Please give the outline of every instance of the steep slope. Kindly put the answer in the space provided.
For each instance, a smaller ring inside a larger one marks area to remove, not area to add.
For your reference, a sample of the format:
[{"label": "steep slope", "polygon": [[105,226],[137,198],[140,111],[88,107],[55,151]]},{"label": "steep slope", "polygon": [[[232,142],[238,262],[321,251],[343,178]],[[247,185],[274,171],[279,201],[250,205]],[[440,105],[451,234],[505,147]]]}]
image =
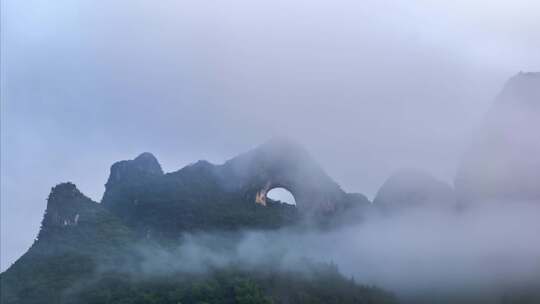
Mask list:
[{"label": "steep slope", "polygon": [[455,185],[460,201],[466,203],[485,201],[540,201],[540,73],[520,73],[509,80],[495,102],[491,109],[487,114],[481,129],[460,163],[455,181]]},{"label": "steep slope", "polygon": [[[376,288],[361,286],[341,275],[333,265],[307,263],[294,269],[281,266],[279,255],[244,265],[243,261],[235,259],[225,263],[224,256],[235,257],[245,230],[259,230],[276,229],[299,224],[302,219],[325,218],[315,224],[343,224],[344,214],[356,222],[362,214],[360,206],[370,206],[362,194],[348,194],[341,190],[301,148],[289,142],[273,141],[220,165],[200,161],[175,172],[164,174],[156,158],[151,153],[144,153],[132,160],[113,164],[101,205],[84,196],[72,183],[59,184],[52,189],[38,237],[30,249],[1,276],[1,303],[260,303],[396,303],[392,296]],[[299,208],[266,199],[266,192],[277,185],[292,189],[302,203]],[[201,235],[224,235],[225,241],[209,243],[193,252],[189,238]],[[186,254],[200,257],[199,265],[185,265]],[[218,263],[206,260],[205,256],[217,257]],[[311,220],[303,229],[314,228]]]},{"label": "steep slope", "polygon": [[101,206],[85,196],[71,183],[63,183],[53,188],[49,196],[46,211],[39,234],[32,247],[6,271],[1,274],[1,291],[2,303],[49,303],[58,302],[78,282],[82,282],[89,279],[97,270],[97,266],[112,265],[119,265],[127,261],[121,253],[134,241],[132,233],[120,221]]}]

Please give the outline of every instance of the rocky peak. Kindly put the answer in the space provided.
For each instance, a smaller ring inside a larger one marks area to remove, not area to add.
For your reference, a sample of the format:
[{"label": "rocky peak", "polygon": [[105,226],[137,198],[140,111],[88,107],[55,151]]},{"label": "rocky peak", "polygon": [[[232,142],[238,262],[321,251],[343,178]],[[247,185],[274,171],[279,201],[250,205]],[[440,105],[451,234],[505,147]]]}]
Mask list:
[{"label": "rocky peak", "polygon": [[71,198],[80,196],[83,194],[77,189],[76,185],[70,182],[64,182],[66,183],[61,183],[55,186],[51,189],[51,193],[49,194],[48,201],[49,203],[53,203],[57,201],[62,201],[67,198]]},{"label": "rocky peak", "polygon": [[132,160],[125,160],[114,163],[111,167],[110,171],[110,175],[106,186],[108,186],[125,181],[131,181],[150,176],[158,176],[163,175],[163,171],[158,161],[154,155],[148,152],[144,152]]},{"label": "rocky peak", "polygon": [[151,174],[159,174],[159,175],[163,174],[163,171],[156,157],[152,154],[148,152],[144,152],[138,156],[133,160],[133,164],[140,170],[147,172]]},{"label": "rocky peak", "polygon": [[47,207],[43,223],[44,227],[76,225],[86,204],[97,204],[90,199],[82,194],[77,188],[75,184],[69,182],[65,182],[53,187],[47,201]]},{"label": "rocky peak", "polygon": [[254,202],[264,205],[266,197],[266,193],[274,188],[281,187],[291,192],[295,199],[297,207],[303,212],[332,212],[339,208],[345,199],[345,192],[326,173],[302,146],[286,138],[274,138],[254,149],[238,156],[226,162],[223,166],[224,170],[222,172],[224,183],[235,191],[246,192],[248,196],[252,197]]}]

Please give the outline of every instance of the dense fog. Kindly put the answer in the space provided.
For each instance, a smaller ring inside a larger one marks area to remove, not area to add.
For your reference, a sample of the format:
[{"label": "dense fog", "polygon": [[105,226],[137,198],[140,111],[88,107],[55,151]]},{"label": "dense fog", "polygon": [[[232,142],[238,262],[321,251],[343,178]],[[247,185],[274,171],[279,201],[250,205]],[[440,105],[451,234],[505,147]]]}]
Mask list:
[{"label": "dense fog", "polygon": [[[139,271],[147,275],[155,276],[178,272],[182,273],[199,274],[218,268],[233,266],[258,271],[310,271],[302,261],[306,259],[311,262],[335,264],[343,274],[363,284],[374,285],[390,290],[406,300],[408,297],[473,293],[498,299],[513,288],[536,286],[540,278],[540,246],[537,241],[540,224],[540,210],[538,204],[519,203],[513,202],[511,206],[505,205],[485,206],[454,213],[418,209],[390,217],[374,215],[362,223],[330,230],[315,230],[295,228],[288,228],[275,231],[246,231],[239,233],[211,233],[187,234],[182,237],[182,245],[172,251],[146,245],[138,245],[132,249],[144,257]],[[137,278],[142,273],[134,271]],[[132,272],[131,268],[125,271]]]}]

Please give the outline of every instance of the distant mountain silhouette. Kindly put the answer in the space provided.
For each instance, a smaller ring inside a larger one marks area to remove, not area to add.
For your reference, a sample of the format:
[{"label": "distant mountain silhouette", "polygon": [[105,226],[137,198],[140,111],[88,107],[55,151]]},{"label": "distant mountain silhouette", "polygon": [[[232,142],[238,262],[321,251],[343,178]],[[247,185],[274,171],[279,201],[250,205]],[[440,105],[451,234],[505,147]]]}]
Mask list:
[{"label": "distant mountain silhouette", "polygon": [[403,169],[392,175],[382,186],[379,190],[374,200],[374,206],[384,214],[392,214],[399,213],[413,209],[449,211],[456,207],[456,199],[454,191],[450,185],[438,180],[427,173],[413,169]]},{"label": "distant mountain silhouette", "polygon": [[485,118],[481,128],[463,157],[458,169],[455,181],[455,185],[459,200],[465,204],[484,201],[536,201],[540,202],[540,73],[519,73],[508,81]]}]

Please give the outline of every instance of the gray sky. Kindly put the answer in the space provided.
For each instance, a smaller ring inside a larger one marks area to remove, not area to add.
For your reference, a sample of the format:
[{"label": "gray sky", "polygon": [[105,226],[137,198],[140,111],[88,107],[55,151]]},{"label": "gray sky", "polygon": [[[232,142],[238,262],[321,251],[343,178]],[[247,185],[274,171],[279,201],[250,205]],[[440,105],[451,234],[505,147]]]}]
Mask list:
[{"label": "gray sky", "polygon": [[394,170],[408,166],[422,168],[445,180],[451,181],[460,155],[474,129],[507,78],[521,71],[540,71],[540,2],[533,0],[499,1],[351,1],[285,0],[259,1],[240,0],[146,1],[45,1],[3,0],[2,4],[1,81],[1,265],[3,271],[30,246],[38,231],[50,188],[61,181],[74,181],[81,191],[95,200],[100,200],[110,165],[116,160],[132,158],[144,151],[154,152],[167,172],[203,158],[218,163],[278,135],[286,135],[304,144],[346,191],[362,192],[371,197]]}]

